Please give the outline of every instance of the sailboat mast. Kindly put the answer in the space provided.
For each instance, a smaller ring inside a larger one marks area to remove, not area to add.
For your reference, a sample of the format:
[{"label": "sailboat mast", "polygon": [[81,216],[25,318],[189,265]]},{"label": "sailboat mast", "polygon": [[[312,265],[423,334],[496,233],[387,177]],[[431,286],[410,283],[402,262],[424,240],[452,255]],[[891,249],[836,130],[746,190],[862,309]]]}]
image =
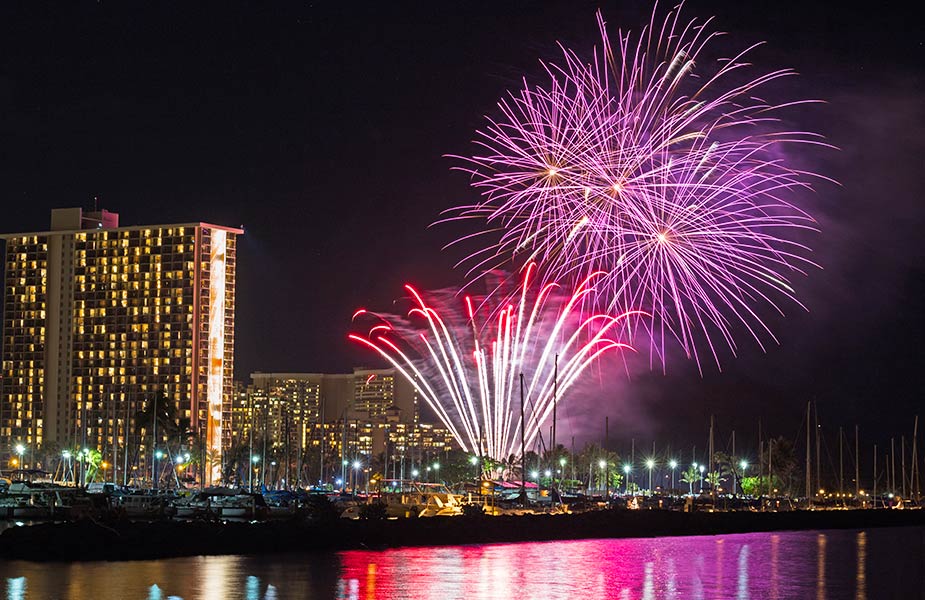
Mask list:
[{"label": "sailboat mast", "polygon": [[525,455],[525,426],[524,403],[524,376],[522,372],[520,375],[520,394],[521,440],[521,495],[523,506],[527,507],[527,501],[525,483],[526,470]]},{"label": "sailboat mast", "polygon": [[811,428],[811,403],[808,401],[806,412],[806,445],[805,468],[806,475],[805,488],[805,494],[810,506],[812,506],[811,483]]},{"label": "sailboat mast", "polygon": [[859,467],[859,430],[857,424],[855,427],[855,475],[856,489],[855,496],[856,500],[860,501],[860,490]]}]

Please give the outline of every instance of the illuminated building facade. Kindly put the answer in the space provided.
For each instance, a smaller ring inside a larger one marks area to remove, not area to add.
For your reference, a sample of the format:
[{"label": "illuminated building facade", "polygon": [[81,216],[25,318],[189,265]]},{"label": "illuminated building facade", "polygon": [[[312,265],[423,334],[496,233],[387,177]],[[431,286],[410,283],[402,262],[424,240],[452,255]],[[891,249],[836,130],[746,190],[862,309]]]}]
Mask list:
[{"label": "illuminated building facade", "polygon": [[136,416],[155,395],[172,403],[179,418],[188,419],[193,431],[201,432],[209,449],[221,449],[223,408],[231,404],[233,373],[236,237],[242,230],[203,223],[118,227],[118,215],[105,211],[87,214],[78,208],[53,210],[50,231],[0,235],[6,244],[2,364],[0,395],[0,453],[7,453],[14,444],[23,444],[31,449],[92,447],[105,453],[124,451]]},{"label": "illuminated building facade", "polygon": [[246,394],[236,394],[230,410],[232,445],[249,446],[254,456],[262,456],[265,452],[293,467],[290,473],[298,472],[298,482],[314,484],[320,480],[330,483],[342,473],[344,460],[367,462],[372,457],[388,456],[387,464],[420,465],[426,456],[437,456],[456,447],[449,430],[421,422],[416,391],[393,369],[356,368],[352,373],[340,374],[298,373],[253,373]]}]

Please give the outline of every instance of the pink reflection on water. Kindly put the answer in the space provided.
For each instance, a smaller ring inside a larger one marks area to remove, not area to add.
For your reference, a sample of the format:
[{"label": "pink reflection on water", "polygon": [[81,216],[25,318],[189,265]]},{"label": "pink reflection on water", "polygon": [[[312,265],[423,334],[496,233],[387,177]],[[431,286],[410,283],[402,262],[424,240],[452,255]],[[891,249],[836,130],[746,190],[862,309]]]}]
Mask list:
[{"label": "pink reflection on water", "polygon": [[773,575],[807,567],[815,572],[825,550],[800,538],[786,544],[763,533],[720,536],[660,539],[588,540],[562,542],[411,548],[380,551],[354,551],[341,554],[342,568],[338,592],[341,598],[361,599],[496,598],[521,598],[568,599],[580,588],[590,598],[618,598],[631,600],[723,598],[751,598],[788,597],[796,591]]}]

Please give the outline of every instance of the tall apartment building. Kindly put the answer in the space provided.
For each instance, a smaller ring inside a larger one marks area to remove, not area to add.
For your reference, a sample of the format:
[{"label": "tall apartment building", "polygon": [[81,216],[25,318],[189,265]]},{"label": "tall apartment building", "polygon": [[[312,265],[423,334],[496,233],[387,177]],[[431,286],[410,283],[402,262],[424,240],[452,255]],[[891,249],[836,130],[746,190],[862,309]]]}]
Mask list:
[{"label": "tall apartment building", "polygon": [[119,227],[117,214],[104,211],[87,214],[75,208],[53,210],[50,231],[0,235],[6,245],[0,397],[0,455],[19,443],[33,450],[51,447],[94,447],[103,450],[125,448],[127,436],[134,428],[133,417],[157,394],[173,403],[179,417],[188,419],[193,429],[203,433],[211,450],[222,447],[222,408],[231,404],[233,373],[236,237],[243,230],[202,223]]}]

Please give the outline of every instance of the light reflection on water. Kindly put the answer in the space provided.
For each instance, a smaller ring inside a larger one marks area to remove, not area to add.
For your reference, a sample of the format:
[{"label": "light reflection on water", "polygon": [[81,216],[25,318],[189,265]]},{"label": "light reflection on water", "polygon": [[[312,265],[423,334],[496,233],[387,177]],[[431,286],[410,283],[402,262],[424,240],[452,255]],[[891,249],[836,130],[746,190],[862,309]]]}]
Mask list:
[{"label": "light reflection on water", "polygon": [[899,528],[859,531],[756,533],[724,536],[578,541],[395,549],[384,551],[354,551],[337,554],[207,557],[113,563],[38,564],[18,561],[0,562],[0,584],[5,600],[84,599],[117,600],[268,600],[332,598],[343,600],[399,599],[520,598],[566,599],[575,597],[644,600],[811,598],[826,600],[850,598],[886,597],[925,598],[925,528]]}]

